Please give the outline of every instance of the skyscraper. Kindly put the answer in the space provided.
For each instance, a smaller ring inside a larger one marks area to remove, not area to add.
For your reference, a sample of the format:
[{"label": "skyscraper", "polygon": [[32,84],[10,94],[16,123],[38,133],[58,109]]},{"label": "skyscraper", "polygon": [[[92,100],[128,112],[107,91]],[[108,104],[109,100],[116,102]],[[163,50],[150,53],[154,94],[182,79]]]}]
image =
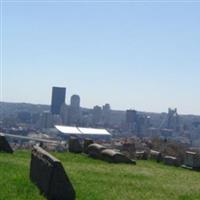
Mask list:
[{"label": "skyscraper", "polygon": [[73,95],[71,98],[71,107],[78,108],[80,108],[80,99],[79,95]]},{"label": "skyscraper", "polygon": [[102,108],[99,106],[94,106],[93,111],[93,124],[96,125],[103,123],[102,122]]},{"label": "skyscraper", "polygon": [[137,120],[137,111],[133,110],[127,110],[126,113],[126,121],[128,124],[132,124],[136,122]]},{"label": "skyscraper", "polygon": [[79,125],[81,122],[81,116],[80,101],[80,97],[78,95],[74,95],[71,97],[71,101],[69,109],[69,121],[70,125]]},{"label": "skyscraper", "polygon": [[61,120],[62,118],[62,124],[64,125],[68,125],[69,121],[69,106],[65,105],[67,104],[62,104],[60,114]]},{"label": "skyscraper", "polygon": [[103,107],[102,111],[103,119],[104,126],[108,126],[110,124],[111,116],[111,111],[110,104],[105,104]]},{"label": "skyscraper", "polygon": [[51,109],[51,113],[54,114],[58,114],[56,115],[60,114],[61,107],[65,102],[66,88],[58,87],[53,87],[52,90],[52,94]]},{"label": "skyscraper", "polygon": [[137,127],[137,120],[138,116],[137,111],[133,110],[127,110],[126,113],[126,121],[128,130],[132,131],[136,131]]}]

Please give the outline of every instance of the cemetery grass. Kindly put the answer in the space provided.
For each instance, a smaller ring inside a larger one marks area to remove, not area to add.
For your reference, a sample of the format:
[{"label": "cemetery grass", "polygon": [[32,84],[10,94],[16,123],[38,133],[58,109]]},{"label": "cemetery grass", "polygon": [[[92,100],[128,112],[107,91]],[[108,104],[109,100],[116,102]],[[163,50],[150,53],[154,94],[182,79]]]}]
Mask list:
[{"label": "cemetery grass", "polygon": [[[151,161],[138,161],[136,166],[124,164],[111,164],[101,161],[92,159],[82,155],[67,153],[51,153],[62,161],[64,167],[76,191],[77,200],[200,200],[200,172],[196,172],[174,167],[167,166]],[[30,151],[16,151],[13,155],[0,153],[0,200],[44,200],[45,198],[40,195],[37,188],[29,179]]]}]

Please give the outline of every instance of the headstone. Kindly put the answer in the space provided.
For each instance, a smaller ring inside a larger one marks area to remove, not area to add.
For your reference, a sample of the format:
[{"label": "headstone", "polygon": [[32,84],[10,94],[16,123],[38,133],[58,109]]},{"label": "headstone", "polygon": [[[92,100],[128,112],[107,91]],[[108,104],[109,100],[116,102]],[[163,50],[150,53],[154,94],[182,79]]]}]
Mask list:
[{"label": "headstone", "polygon": [[78,138],[74,138],[72,136],[69,140],[69,152],[76,153],[82,153],[83,150],[80,142]]},{"label": "headstone", "polygon": [[40,147],[39,146],[35,146],[32,150],[31,160],[30,171],[30,178],[32,182],[36,184],[42,194],[49,200],[75,200],[75,192],[73,187],[60,161],[58,160]]},{"label": "headstone", "polygon": [[102,151],[101,150],[102,159],[108,162],[113,163],[123,163],[132,164],[136,164],[136,162],[128,158],[128,157],[121,153],[113,150],[111,149],[106,149]]},{"label": "headstone", "polygon": [[88,154],[88,146],[94,143],[93,140],[89,139],[85,139],[84,141],[84,145],[83,149],[84,153]]},{"label": "headstone", "polygon": [[199,170],[200,168],[200,154],[195,152],[187,151],[185,155],[184,163],[183,167],[186,168],[190,169]]},{"label": "headstone", "polygon": [[97,159],[101,159],[101,151],[107,149],[105,147],[99,144],[94,143],[94,144],[89,145],[88,148],[88,155],[92,157]]},{"label": "headstone", "polygon": [[6,139],[4,135],[5,134],[0,133],[0,152],[11,153],[13,153],[13,150]]},{"label": "headstone", "polygon": [[139,160],[147,160],[148,158],[148,153],[145,151],[136,151],[136,159]]},{"label": "headstone", "polygon": [[175,166],[179,166],[180,164],[177,158],[172,156],[164,156],[163,160],[165,165]]},{"label": "headstone", "polygon": [[158,162],[160,162],[162,160],[162,156],[161,152],[153,150],[150,150],[150,159],[155,160]]}]

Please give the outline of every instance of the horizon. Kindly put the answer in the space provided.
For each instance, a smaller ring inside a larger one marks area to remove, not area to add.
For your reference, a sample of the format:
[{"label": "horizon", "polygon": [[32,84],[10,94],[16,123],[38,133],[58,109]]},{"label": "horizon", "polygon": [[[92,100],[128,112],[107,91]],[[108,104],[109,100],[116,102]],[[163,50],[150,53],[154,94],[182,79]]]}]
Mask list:
[{"label": "horizon", "polygon": [[193,4],[186,6],[181,3],[159,6],[151,1],[149,5],[142,5],[123,3],[119,5],[94,2],[78,3],[72,5],[67,2],[54,3],[36,2],[17,2],[11,1],[7,3],[3,1],[1,17],[2,27],[1,35],[2,39],[1,72],[1,96],[0,101],[11,102],[28,102],[28,103],[49,105],[51,101],[51,89],[54,85],[67,88],[66,103],[74,93],[81,97],[81,106],[88,108],[109,103],[114,110],[124,110],[132,108],[139,111],[159,113],[167,112],[168,108],[177,108],[180,114],[200,115],[200,94],[197,89],[200,85],[199,75],[200,71],[199,65],[200,61],[199,53],[200,49],[200,30],[199,21],[200,17],[199,4]]},{"label": "horizon", "polygon": [[[144,110],[138,110],[134,108],[128,108],[119,110],[121,109],[118,109],[112,108],[112,105],[109,106],[111,106],[111,110],[113,111],[126,112],[126,110],[137,110],[135,111],[145,113],[160,114],[164,113],[166,114],[168,113],[168,109],[167,111],[159,112]],[[38,103],[24,102],[10,102],[0,101],[0,103],[16,104],[27,104],[36,105],[47,106],[51,107],[51,104],[42,104]],[[179,108],[176,108],[177,110],[178,114],[184,116],[200,116],[200,115],[191,113],[180,113],[178,109]],[[93,109],[94,106],[98,106],[102,107],[104,105],[95,105],[92,107],[88,107],[80,106],[81,108],[86,109]],[[70,103],[66,103],[67,106],[70,106]],[[172,109],[176,109],[171,107],[170,107],[168,108]]]}]

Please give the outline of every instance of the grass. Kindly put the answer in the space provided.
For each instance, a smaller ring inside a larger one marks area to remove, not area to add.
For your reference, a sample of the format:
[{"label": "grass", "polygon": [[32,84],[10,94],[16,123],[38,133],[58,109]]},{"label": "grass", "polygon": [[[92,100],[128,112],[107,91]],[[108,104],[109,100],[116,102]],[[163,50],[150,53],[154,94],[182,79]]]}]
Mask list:
[{"label": "grass", "polygon": [[[76,191],[77,196],[77,200],[200,200],[200,172],[196,172],[174,167],[171,167],[156,163],[152,161],[138,161],[137,165],[110,164],[102,161],[94,160],[85,156],[67,153],[54,153],[52,154],[61,160],[70,179]],[[11,155],[0,153],[0,200],[42,200],[44,199],[39,193],[38,189],[30,182],[29,177],[30,151],[18,151]]]}]

